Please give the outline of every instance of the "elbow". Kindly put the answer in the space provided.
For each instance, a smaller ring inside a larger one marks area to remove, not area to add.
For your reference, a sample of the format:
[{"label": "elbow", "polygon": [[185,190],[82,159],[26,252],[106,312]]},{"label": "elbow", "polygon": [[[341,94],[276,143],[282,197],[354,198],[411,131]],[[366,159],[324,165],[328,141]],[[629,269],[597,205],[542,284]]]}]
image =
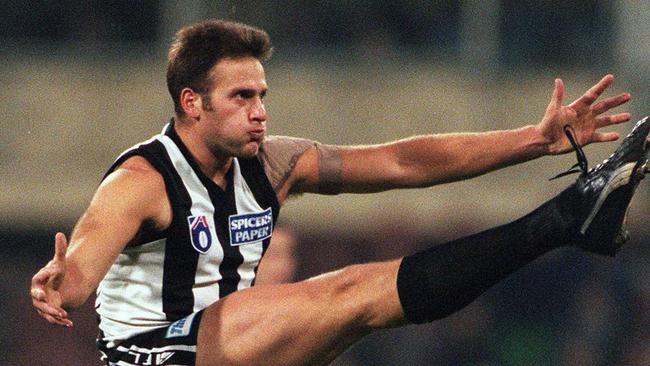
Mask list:
[{"label": "elbow", "polygon": [[394,185],[398,188],[424,188],[443,183],[445,183],[444,178],[438,175],[436,170],[424,166],[412,164],[400,163],[393,174],[393,179]]}]

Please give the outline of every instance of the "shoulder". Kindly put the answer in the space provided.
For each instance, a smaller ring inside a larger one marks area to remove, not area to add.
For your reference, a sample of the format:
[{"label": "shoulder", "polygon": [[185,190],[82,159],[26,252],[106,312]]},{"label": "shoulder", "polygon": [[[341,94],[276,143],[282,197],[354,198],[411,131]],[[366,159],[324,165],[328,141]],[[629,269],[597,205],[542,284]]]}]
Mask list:
[{"label": "shoulder", "polygon": [[118,166],[104,179],[96,193],[95,199],[128,214],[141,221],[152,220],[157,227],[165,227],[170,219],[169,211],[171,206],[168,199],[164,180],[162,176],[147,159],[141,156],[131,156]]},{"label": "shoulder", "polygon": [[159,183],[164,185],[164,181],[162,176],[158,170],[145,158],[142,156],[136,155],[128,158],[114,169],[106,178],[106,180],[110,180],[129,181],[134,180],[138,182],[138,185],[142,185],[142,183],[153,184]]},{"label": "shoulder", "polygon": [[165,182],[161,174],[146,158],[137,155],[128,158],[114,169],[110,174],[108,174],[99,187],[98,192],[106,191],[112,195],[117,195],[121,201],[131,201],[135,204],[147,203],[160,200],[161,197],[166,199]]}]

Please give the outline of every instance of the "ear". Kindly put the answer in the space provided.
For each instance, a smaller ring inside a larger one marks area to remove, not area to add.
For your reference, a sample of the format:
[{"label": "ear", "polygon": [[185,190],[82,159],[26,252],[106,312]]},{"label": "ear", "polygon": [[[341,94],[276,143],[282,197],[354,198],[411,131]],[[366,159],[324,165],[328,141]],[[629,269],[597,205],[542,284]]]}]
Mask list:
[{"label": "ear", "polygon": [[198,118],[200,115],[201,106],[202,106],[201,96],[190,88],[183,88],[180,93],[179,100],[182,108],[187,116],[194,118]]}]

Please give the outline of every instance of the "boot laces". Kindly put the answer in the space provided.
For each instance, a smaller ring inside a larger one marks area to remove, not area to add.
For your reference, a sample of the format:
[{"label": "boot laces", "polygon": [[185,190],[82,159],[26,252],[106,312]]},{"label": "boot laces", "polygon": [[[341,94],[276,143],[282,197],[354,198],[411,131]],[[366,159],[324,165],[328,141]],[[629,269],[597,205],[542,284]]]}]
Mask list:
[{"label": "boot laces", "polygon": [[588,173],[588,161],[584,152],[582,148],[578,143],[575,136],[575,132],[571,126],[567,124],[563,128],[564,132],[575,151],[577,160],[577,163],[572,166],[566,171],[559,174],[549,179],[549,180],[553,180],[564,176],[576,173],[581,173],[581,177]]}]

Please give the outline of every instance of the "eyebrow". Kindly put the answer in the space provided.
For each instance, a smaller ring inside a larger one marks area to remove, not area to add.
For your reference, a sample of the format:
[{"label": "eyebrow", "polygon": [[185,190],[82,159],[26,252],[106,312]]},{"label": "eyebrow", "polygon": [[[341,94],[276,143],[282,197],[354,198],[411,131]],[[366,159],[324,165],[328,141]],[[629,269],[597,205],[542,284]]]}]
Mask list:
[{"label": "eyebrow", "polygon": [[246,87],[236,87],[238,88],[234,88],[231,92],[230,95],[235,95],[241,93],[249,94],[251,95],[255,95],[259,93],[260,96],[263,97],[267,94],[268,88],[261,89],[258,93],[258,89],[254,88]]}]

